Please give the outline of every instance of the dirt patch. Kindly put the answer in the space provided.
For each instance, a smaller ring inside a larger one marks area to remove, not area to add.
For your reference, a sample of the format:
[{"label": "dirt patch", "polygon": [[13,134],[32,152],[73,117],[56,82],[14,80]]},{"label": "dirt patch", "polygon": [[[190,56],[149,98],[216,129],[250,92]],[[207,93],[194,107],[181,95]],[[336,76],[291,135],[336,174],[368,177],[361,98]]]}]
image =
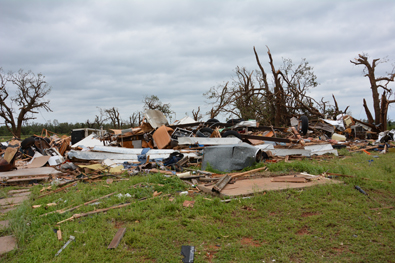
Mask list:
[{"label": "dirt patch", "polygon": [[277,214],[275,212],[271,212],[270,211],[269,216],[273,216]]},{"label": "dirt patch", "polygon": [[211,263],[215,257],[215,254],[219,251],[220,247],[217,245],[207,245],[209,246],[204,249],[205,253],[205,256],[207,260],[207,262],[210,262]]},{"label": "dirt patch", "polygon": [[345,250],[345,248],[339,247],[333,247],[332,250],[336,252],[341,253]]},{"label": "dirt patch", "polygon": [[245,237],[239,242],[243,245],[253,246],[255,247],[259,247],[262,245],[258,242],[253,240],[252,238]]},{"label": "dirt patch", "polygon": [[305,226],[304,227],[299,230],[298,230],[296,234],[299,235],[306,235],[310,234],[308,230],[308,228],[309,227]]},{"label": "dirt patch", "polygon": [[307,217],[316,215],[320,215],[320,213],[318,212],[305,212],[300,216],[305,217]]},{"label": "dirt patch", "polygon": [[121,221],[115,221],[114,224],[114,228],[118,229],[124,226],[125,224],[125,222]]}]

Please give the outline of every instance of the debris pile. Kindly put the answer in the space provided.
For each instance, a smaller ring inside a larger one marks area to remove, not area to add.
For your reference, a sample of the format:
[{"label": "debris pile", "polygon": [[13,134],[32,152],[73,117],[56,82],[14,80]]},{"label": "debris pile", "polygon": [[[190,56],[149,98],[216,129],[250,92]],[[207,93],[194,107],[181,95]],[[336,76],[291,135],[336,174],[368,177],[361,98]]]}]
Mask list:
[{"label": "debris pile", "polygon": [[[378,133],[376,127],[355,119],[348,115],[341,114],[333,120],[329,119],[308,120],[306,116],[290,119],[290,127],[261,126],[254,120],[233,119],[224,123],[214,119],[203,122],[196,122],[188,116],[170,125],[162,112],[155,110],[147,110],[140,126],[121,130],[113,129],[108,131],[89,129],[73,130],[71,136],[60,136],[45,130],[42,134],[29,137],[21,141],[17,139],[1,144],[0,185],[13,185],[23,183],[36,183],[50,180],[52,184],[61,185],[76,181],[85,181],[100,180],[105,177],[122,180],[121,175],[131,175],[162,172],[165,176],[177,176],[193,186],[213,184],[212,192],[220,193],[226,185],[251,174],[251,171],[246,174],[236,172],[261,162],[274,162],[308,158],[333,158],[338,155],[338,149],[344,148],[351,152],[361,151],[369,154],[369,151],[375,150],[385,153],[394,149],[395,130]],[[287,181],[307,182],[312,181],[303,177]],[[273,181],[279,182],[280,178]],[[228,173],[225,177],[222,173]]]}]

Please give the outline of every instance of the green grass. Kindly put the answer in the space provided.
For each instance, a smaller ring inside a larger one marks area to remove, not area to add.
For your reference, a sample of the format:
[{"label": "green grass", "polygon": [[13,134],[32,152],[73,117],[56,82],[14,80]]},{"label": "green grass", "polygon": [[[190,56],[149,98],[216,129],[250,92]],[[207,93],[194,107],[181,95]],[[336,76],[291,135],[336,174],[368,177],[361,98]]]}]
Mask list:
[{"label": "green grass", "polygon": [[[263,194],[257,192],[249,199],[237,199],[228,203],[220,202],[219,198],[197,194],[193,197],[181,196],[177,192],[186,190],[187,186],[177,178],[167,178],[159,174],[131,177],[126,181],[113,182],[108,188],[105,182],[87,184],[81,183],[64,193],[57,193],[34,201],[43,186],[34,186],[32,198],[7,216],[12,219],[10,232],[17,236],[19,249],[0,257],[0,262],[181,262],[181,245],[192,245],[196,247],[195,262],[274,262],[343,262],[393,262],[395,251],[395,209],[374,210],[370,208],[395,206],[395,181],[394,154],[381,155],[377,158],[362,153],[356,153],[346,157],[316,161],[310,160],[264,164],[273,172],[307,172],[313,174],[328,172],[351,175],[356,178],[339,178],[345,183],[318,186],[301,190],[274,191]],[[64,241],[58,241],[55,233],[56,223],[75,214],[112,206],[124,202],[133,202],[130,206],[60,224]],[[124,194],[129,193],[131,197],[110,197],[93,206],[89,205],[63,215],[53,214],[43,217],[39,215],[65,207],[74,206],[110,193],[115,192]],[[127,227],[126,233],[115,251],[106,249],[117,231],[117,227]],[[54,256],[71,234],[77,239],[56,258]],[[167,197],[138,201],[142,197],[151,197],[154,191],[171,194],[174,200]],[[31,209],[32,204],[46,204],[51,202],[59,203],[56,207]],[[196,200],[193,208],[187,208],[182,205],[185,200]],[[357,184],[369,194],[370,199],[353,188]],[[2,188],[4,194],[7,188]]]},{"label": "green grass", "polygon": [[[5,142],[10,140],[14,138],[14,136],[0,136],[0,142]],[[21,140],[23,140],[31,136],[32,135],[21,135]]]}]

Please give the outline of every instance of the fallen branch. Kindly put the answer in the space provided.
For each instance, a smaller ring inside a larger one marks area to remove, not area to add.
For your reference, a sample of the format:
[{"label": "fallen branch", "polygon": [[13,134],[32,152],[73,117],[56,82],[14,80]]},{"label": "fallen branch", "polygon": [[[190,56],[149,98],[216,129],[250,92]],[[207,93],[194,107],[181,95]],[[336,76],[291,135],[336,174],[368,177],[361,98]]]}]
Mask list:
[{"label": "fallen branch", "polygon": [[117,192],[114,192],[96,199],[89,201],[83,204],[81,204],[77,206],[64,210],[57,210],[58,213],[61,214],[71,211],[72,211],[80,207],[85,206],[89,204],[93,203],[97,201],[108,197],[115,194]]},{"label": "fallen branch", "polygon": [[94,214],[95,214],[108,211],[114,209],[121,208],[129,205],[133,203],[125,203],[127,204],[123,204],[116,206],[111,207],[88,212],[87,213],[75,214],[71,217],[66,219],[59,222],[57,222],[57,226],[58,225],[65,222],[73,220],[79,218]]},{"label": "fallen branch", "polygon": [[[84,213],[79,214],[75,214],[71,217],[61,221],[56,224],[58,225],[65,222],[74,220],[75,219],[99,213],[108,211],[114,209],[116,209],[128,206],[135,203],[135,202],[133,203],[128,203],[115,206],[107,208],[100,209]],[[156,197],[152,197],[150,198],[145,198],[138,200],[141,201],[152,199]],[[162,197],[169,196],[170,195],[166,195]]]},{"label": "fallen branch", "polygon": [[78,184],[76,183],[72,183],[72,184],[64,186],[64,187],[59,188],[55,190],[39,196],[35,199],[38,199],[44,197],[51,194],[60,192],[72,186],[74,186]]}]

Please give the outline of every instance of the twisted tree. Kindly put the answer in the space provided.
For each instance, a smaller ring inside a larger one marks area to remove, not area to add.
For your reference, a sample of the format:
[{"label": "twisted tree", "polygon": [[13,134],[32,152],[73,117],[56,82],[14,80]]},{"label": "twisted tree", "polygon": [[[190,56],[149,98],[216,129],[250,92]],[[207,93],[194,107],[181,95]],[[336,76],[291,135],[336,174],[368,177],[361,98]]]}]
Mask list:
[{"label": "twisted tree", "polygon": [[299,65],[294,65],[291,59],[283,59],[283,64],[278,70],[275,66],[273,58],[269,48],[267,53],[269,60],[271,80],[260,61],[258,54],[254,48],[254,53],[259,70],[250,71],[243,67],[236,67],[236,76],[231,83],[226,82],[226,84],[211,88],[204,96],[211,100],[212,107],[209,113],[212,119],[220,113],[224,113],[245,119],[255,119],[260,123],[266,125],[273,125],[277,126],[288,125],[289,119],[296,115],[305,115],[319,117],[323,117],[328,110],[333,110],[331,106],[328,106],[328,102],[323,100],[317,101],[307,94],[308,90],[317,86],[316,77],[312,68],[304,58]]},{"label": "twisted tree", "polygon": [[[395,99],[389,99],[393,94],[393,90],[387,86],[390,82],[394,82],[395,74],[395,66],[393,67],[391,72],[386,75],[387,76],[376,77],[375,72],[376,68],[378,64],[386,62],[387,60],[373,59],[371,64],[368,60],[368,56],[364,54],[363,55],[359,54],[358,58],[354,58],[354,60],[350,60],[351,63],[355,65],[364,65],[364,76],[369,78],[369,80],[372,92],[374,115],[374,119],[371,113],[365,99],[363,99],[363,104],[368,120],[369,124],[375,124],[379,131],[383,131],[387,130],[387,116],[389,104],[394,103]],[[380,95],[380,89],[382,89],[382,93]]]}]

